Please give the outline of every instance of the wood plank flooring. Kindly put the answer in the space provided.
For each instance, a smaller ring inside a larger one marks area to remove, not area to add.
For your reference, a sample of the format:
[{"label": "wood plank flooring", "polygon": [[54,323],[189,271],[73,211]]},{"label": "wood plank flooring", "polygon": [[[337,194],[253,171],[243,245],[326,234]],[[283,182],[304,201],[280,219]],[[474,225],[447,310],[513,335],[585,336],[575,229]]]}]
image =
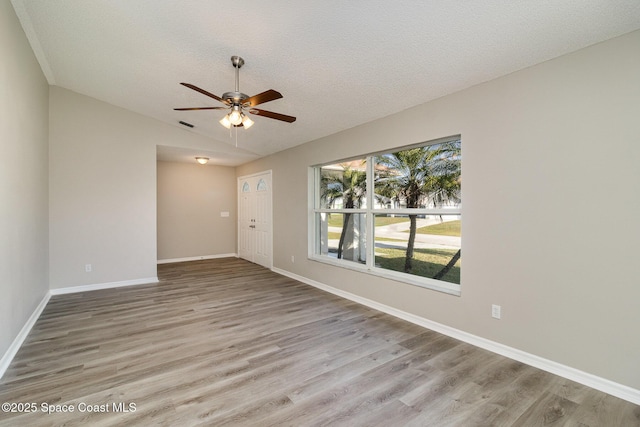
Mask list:
[{"label": "wood plank flooring", "polygon": [[[640,426],[640,407],[570,381],[417,326],[300,283],[243,260],[230,258],[159,265],[160,283],[52,297],[0,383],[0,402],[30,403],[35,412],[0,412],[0,426],[114,426],[119,425],[326,426]],[[43,409],[63,410],[49,405],[73,405],[74,412],[42,413]]]}]

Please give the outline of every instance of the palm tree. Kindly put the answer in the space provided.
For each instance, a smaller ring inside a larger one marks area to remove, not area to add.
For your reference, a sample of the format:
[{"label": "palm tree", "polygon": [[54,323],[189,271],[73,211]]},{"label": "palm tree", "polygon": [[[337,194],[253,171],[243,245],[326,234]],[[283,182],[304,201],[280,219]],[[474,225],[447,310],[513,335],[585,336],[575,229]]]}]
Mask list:
[{"label": "palm tree", "polygon": [[[321,199],[326,202],[327,207],[331,207],[337,199],[342,198],[343,209],[348,209],[359,208],[366,195],[366,172],[362,170],[352,169],[349,164],[344,164],[341,171],[336,171],[324,170],[321,177],[322,183],[321,187],[322,189]],[[337,257],[342,259],[346,233],[353,225],[352,213],[346,212],[343,219],[343,225],[339,242]]]},{"label": "palm tree", "polygon": [[[446,143],[409,149],[377,157],[378,171],[376,181],[376,193],[379,189],[387,193],[392,189],[398,197],[404,199],[407,208],[418,208],[422,205],[432,204],[437,207],[447,203],[460,201],[460,140]],[[417,214],[410,214],[410,232],[407,246],[404,272],[411,273],[416,231]],[[460,250],[453,258],[460,258]],[[441,277],[440,272],[435,276]]]}]

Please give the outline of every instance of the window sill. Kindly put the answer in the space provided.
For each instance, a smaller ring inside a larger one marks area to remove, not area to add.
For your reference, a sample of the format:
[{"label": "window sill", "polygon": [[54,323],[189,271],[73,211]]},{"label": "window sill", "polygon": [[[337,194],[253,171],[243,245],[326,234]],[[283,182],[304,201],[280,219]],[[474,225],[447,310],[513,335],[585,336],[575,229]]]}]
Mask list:
[{"label": "window sill", "polygon": [[358,264],[351,261],[344,261],[322,256],[312,255],[307,258],[314,261],[371,275],[388,279],[407,284],[456,296],[460,296],[461,292],[460,285],[418,276],[413,276],[403,273],[377,268],[370,269],[365,265]]}]

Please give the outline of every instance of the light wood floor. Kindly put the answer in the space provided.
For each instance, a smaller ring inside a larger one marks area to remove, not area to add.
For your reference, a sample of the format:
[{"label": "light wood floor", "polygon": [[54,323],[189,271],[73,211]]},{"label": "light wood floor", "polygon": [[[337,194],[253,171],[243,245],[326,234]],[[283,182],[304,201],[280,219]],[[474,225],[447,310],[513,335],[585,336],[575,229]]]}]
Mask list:
[{"label": "light wood floor", "polygon": [[[35,403],[37,413],[0,413],[0,425],[23,426],[125,425],[374,426],[640,426],[640,407],[586,387],[312,288],[242,260],[233,258],[159,265],[159,284],[53,296],[0,383],[0,402]],[[42,404],[74,405],[74,413],[42,414]],[[88,404],[110,412],[80,412]],[[118,406],[128,408],[135,403],[135,412],[115,412]]]}]

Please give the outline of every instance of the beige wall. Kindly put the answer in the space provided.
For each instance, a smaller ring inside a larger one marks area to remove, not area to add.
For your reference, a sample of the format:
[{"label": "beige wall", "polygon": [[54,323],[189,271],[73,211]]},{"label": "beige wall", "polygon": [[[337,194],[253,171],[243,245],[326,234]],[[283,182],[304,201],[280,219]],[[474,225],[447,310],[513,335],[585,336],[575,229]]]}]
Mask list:
[{"label": "beige wall", "polygon": [[[52,87],[50,93],[50,283],[52,289],[77,286],[153,279],[156,275],[157,252],[156,201],[156,145],[216,149],[216,142],[190,132],[62,88]],[[85,272],[85,264],[92,264],[92,273]]]},{"label": "beige wall", "polygon": [[[157,216],[158,238],[158,260],[165,260],[231,254],[236,254],[237,214],[235,168],[211,165],[198,165],[194,159],[194,164],[161,161],[157,163]],[[220,212],[228,212],[228,217],[222,217]]]},{"label": "beige wall", "polygon": [[[239,167],[238,176],[272,168],[274,183],[274,266],[325,284],[470,333],[640,390],[640,334],[636,331],[640,322],[638,274],[635,268],[640,222],[640,140],[640,84],[640,31],[623,36],[367,124],[277,154]],[[457,134],[463,135],[463,240],[462,295],[458,297],[307,260],[307,166],[315,164]],[[502,320],[491,319],[491,304],[502,305]]]},{"label": "beige wall", "polygon": [[[161,130],[156,122],[96,100],[58,87],[52,87],[50,97],[50,241],[51,289],[56,288],[151,278],[156,277],[155,150],[155,139],[160,136]],[[85,272],[85,264],[92,264],[92,272]]]},{"label": "beige wall", "polygon": [[44,77],[9,1],[1,1],[0,6],[0,296],[0,356],[4,354],[48,291],[48,189],[47,185],[48,163],[48,84]]}]

